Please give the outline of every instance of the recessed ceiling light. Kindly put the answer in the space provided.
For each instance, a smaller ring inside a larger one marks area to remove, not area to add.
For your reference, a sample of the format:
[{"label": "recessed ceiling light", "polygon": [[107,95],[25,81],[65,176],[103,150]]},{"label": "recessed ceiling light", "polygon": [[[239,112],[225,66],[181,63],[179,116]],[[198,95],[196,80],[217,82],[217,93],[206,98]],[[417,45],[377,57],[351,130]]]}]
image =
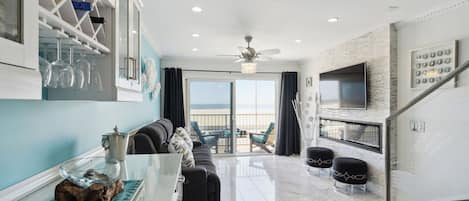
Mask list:
[{"label": "recessed ceiling light", "polygon": [[339,21],[339,18],[338,17],[334,17],[327,20],[329,21],[327,22],[334,23]]},{"label": "recessed ceiling light", "polygon": [[196,38],[200,37],[200,34],[196,33],[194,33],[193,32],[192,37]]},{"label": "recessed ceiling light", "polygon": [[198,50],[198,48],[193,48],[192,50],[193,52],[197,52]]},{"label": "recessed ceiling light", "polygon": [[196,13],[199,13],[203,11],[202,8],[201,8],[197,6],[196,6],[192,8],[192,11]]},{"label": "recessed ceiling light", "polygon": [[302,40],[298,39],[296,39],[295,42],[298,43],[302,43]]}]

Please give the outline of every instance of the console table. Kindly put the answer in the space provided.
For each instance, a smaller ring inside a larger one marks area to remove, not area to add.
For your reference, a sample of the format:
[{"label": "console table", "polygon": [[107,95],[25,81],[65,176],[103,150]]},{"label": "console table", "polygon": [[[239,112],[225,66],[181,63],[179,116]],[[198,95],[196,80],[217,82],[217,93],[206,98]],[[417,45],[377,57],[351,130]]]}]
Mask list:
[{"label": "console table", "polygon": [[[153,154],[151,155],[128,155],[125,162],[123,163],[126,168],[127,179],[132,180],[144,180],[143,189],[138,197],[137,201],[150,201],[159,200],[172,201],[179,200],[178,196],[182,194],[182,190],[178,186],[182,186],[181,179],[181,166],[182,154]],[[54,194],[55,186],[64,179],[57,178],[57,180],[43,187],[31,194],[27,195],[20,200],[31,201],[49,201],[54,200]]]}]

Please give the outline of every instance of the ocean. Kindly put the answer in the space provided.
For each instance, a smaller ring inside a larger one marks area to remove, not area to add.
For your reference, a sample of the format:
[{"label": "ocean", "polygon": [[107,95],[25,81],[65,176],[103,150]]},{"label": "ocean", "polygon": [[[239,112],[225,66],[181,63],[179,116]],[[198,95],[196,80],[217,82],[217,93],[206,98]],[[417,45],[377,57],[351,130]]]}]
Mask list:
[{"label": "ocean", "polygon": [[[275,109],[276,109],[274,105],[265,104],[265,105],[243,104],[237,104],[236,107],[236,112],[239,114],[271,114],[275,113]],[[207,110],[216,110],[218,114],[221,110],[229,112],[230,108],[230,104],[191,104],[191,113],[197,114],[197,111],[204,111],[204,113],[207,113]]]}]

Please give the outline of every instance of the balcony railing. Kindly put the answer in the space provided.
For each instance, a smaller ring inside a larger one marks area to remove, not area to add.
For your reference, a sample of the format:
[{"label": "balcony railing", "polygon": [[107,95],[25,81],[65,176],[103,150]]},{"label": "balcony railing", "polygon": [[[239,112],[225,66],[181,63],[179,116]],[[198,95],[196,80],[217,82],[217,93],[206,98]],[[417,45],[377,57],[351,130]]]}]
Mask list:
[{"label": "balcony railing", "polygon": [[[236,114],[234,118],[236,118],[236,125],[235,129],[243,132],[237,132],[236,137],[236,142],[235,144],[237,152],[250,152],[250,141],[248,133],[251,132],[258,132],[265,131],[268,127],[271,122],[275,122],[275,114],[271,113],[264,113],[262,114]],[[230,122],[230,114],[190,114],[190,121],[197,121],[200,129],[205,132],[225,130],[226,131],[230,130],[231,127]],[[231,149],[229,137],[221,135],[218,142],[219,153],[229,153]]]},{"label": "balcony railing", "polygon": [[[275,122],[275,114],[271,113],[265,113],[261,114],[235,114],[236,122],[236,128],[242,130],[254,132],[258,132],[266,130],[270,122]],[[201,130],[206,131],[222,130],[226,130],[230,129],[230,114],[190,114],[190,121],[197,121]]]}]

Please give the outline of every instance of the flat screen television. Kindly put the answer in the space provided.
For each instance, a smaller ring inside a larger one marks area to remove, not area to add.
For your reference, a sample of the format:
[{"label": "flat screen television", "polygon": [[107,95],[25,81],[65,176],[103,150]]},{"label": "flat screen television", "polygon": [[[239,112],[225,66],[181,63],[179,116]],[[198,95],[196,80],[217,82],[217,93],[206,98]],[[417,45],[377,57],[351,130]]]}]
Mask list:
[{"label": "flat screen television", "polygon": [[361,63],[355,65],[323,73],[320,74],[320,102],[321,108],[346,109],[366,109],[367,105],[367,84],[366,63]]}]

